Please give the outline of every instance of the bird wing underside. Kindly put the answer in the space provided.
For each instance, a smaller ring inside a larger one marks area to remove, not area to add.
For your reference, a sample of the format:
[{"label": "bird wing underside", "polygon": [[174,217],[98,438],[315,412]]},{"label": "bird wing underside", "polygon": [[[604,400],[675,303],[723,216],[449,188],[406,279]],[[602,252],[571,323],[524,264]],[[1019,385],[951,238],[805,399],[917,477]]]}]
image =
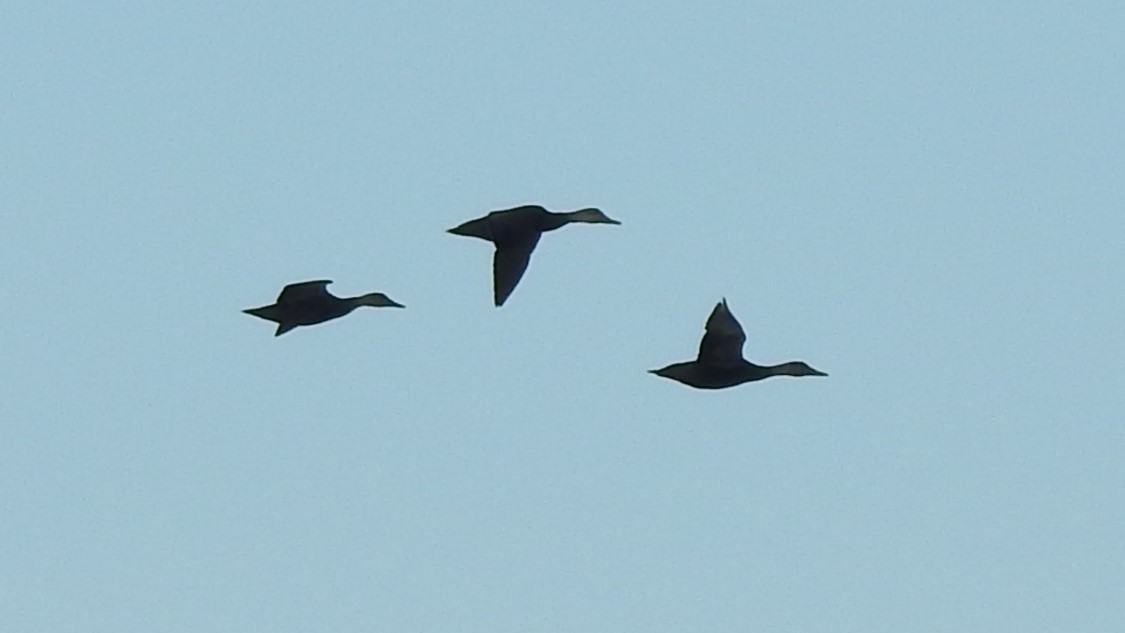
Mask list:
[{"label": "bird wing underside", "polygon": [[277,304],[301,302],[310,298],[328,296],[327,285],[333,282],[330,280],[315,280],[290,284],[284,287],[277,299]]},{"label": "bird wing underside", "polygon": [[494,255],[494,302],[497,307],[503,305],[523,276],[528,266],[531,255],[542,235],[538,232],[533,232],[517,239],[507,240],[501,243],[497,243]]},{"label": "bird wing underside", "polygon": [[719,365],[726,365],[735,364],[743,360],[742,351],[746,338],[743,328],[730,311],[724,300],[715,306],[707,321],[704,335],[701,341],[698,356],[698,360],[705,363]]}]

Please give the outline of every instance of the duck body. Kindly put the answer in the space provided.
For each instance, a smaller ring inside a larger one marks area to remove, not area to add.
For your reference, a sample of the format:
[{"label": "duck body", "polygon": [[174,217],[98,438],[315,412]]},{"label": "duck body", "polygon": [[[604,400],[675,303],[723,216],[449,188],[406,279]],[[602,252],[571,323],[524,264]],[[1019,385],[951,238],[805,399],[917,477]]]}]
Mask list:
[{"label": "duck body", "polygon": [[468,221],[448,231],[453,234],[474,237],[491,241],[496,244],[509,244],[526,239],[529,235],[538,234],[560,228],[569,222],[565,213],[555,213],[537,205],[526,205],[504,210],[493,211],[482,217]]},{"label": "duck body", "polygon": [[742,349],[746,338],[741,325],[733,315],[724,299],[716,305],[707,321],[705,331],[696,360],[676,363],[649,372],[654,374],[680,382],[689,386],[702,389],[721,389],[761,380],[774,376],[827,376],[827,374],[814,369],[802,361],[792,361],[773,366],[757,365],[744,359]]},{"label": "duck body", "polygon": [[697,360],[673,364],[650,372],[699,389],[722,389],[775,376],[828,376],[798,361],[775,366],[761,366],[744,360],[740,363],[728,365],[701,363]]},{"label": "duck body", "polygon": [[588,208],[570,212],[552,212],[539,205],[526,205],[504,210],[493,211],[483,217],[468,221],[447,231],[452,234],[488,240],[494,244],[493,274],[494,304],[498,307],[504,304],[526,271],[531,255],[544,232],[552,231],[574,222],[616,224],[621,222],[608,218],[600,209]]},{"label": "duck body", "polygon": [[773,373],[770,367],[763,367],[743,360],[740,364],[728,365],[715,365],[692,361],[677,363],[650,372],[665,377],[699,389],[721,389],[764,379],[778,374]]},{"label": "duck body", "polygon": [[373,293],[352,297],[337,297],[328,292],[326,287],[332,280],[315,280],[290,284],[284,287],[274,304],[243,310],[247,314],[278,323],[274,336],[279,336],[299,326],[314,325],[345,316],[360,306],[381,307],[405,307],[381,293]]}]

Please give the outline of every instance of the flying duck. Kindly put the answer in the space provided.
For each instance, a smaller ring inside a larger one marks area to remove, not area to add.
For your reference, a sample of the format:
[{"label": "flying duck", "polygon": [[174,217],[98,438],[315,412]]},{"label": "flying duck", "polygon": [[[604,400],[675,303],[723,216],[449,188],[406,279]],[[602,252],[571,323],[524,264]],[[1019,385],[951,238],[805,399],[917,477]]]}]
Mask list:
[{"label": "flying duck", "polygon": [[609,218],[598,208],[586,208],[569,212],[551,212],[539,205],[527,205],[505,210],[494,211],[483,217],[468,221],[447,231],[452,234],[479,238],[493,242],[495,246],[493,265],[494,287],[494,303],[497,307],[502,306],[519,282],[527,268],[531,255],[543,233],[554,230],[573,222],[615,224],[621,223]]},{"label": "flying duck", "polygon": [[760,366],[745,360],[742,351],[746,338],[742,327],[731,312],[724,297],[714,308],[707,321],[696,360],[672,364],[649,372],[699,389],[719,389],[776,376],[827,376],[827,374],[814,369],[804,362],[793,361],[774,366]]},{"label": "flying duck", "polygon": [[383,307],[405,307],[381,293],[371,293],[353,297],[336,297],[327,290],[326,286],[334,282],[330,280],[315,280],[290,284],[285,286],[279,295],[275,304],[243,310],[247,314],[278,323],[274,336],[279,336],[299,326],[313,325],[344,316],[360,306]]}]

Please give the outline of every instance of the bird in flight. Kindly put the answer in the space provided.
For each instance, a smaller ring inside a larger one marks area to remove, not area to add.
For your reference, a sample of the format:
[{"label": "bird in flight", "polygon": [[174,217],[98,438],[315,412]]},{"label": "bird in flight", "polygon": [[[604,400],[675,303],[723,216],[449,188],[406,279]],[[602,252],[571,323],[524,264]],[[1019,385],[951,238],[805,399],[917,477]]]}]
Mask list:
[{"label": "bird in flight", "polygon": [[745,360],[742,351],[746,338],[743,328],[731,312],[724,298],[712,311],[707,321],[696,360],[676,363],[649,372],[699,389],[719,389],[776,376],[828,376],[823,372],[814,369],[803,361],[792,361],[773,366],[761,366]]},{"label": "bird in flight", "polygon": [[621,224],[596,208],[586,208],[569,212],[551,212],[539,205],[527,205],[505,210],[494,211],[483,217],[468,221],[447,231],[452,234],[480,238],[494,243],[493,276],[494,304],[498,307],[503,305],[517,285],[527,269],[531,255],[544,232],[551,231],[574,222],[612,224]]},{"label": "bird in flight", "polygon": [[274,304],[260,307],[242,310],[247,314],[278,323],[274,336],[279,336],[299,326],[313,325],[344,316],[361,306],[380,307],[405,307],[381,293],[370,293],[354,297],[335,297],[325,287],[333,282],[329,280],[315,280],[289,284],[284,287]]}]

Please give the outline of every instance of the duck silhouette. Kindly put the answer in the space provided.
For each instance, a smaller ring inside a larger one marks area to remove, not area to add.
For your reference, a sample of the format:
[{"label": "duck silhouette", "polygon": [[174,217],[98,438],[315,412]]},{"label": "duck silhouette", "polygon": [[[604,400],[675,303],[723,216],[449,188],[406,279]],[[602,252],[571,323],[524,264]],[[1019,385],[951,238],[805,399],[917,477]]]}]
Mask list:
[{"label": "duck silhouette", "polygon": [[731,312],[724,297],[713,309],[707,321],[696,360],[676,363],[649,372],[699,389],[721,389],[776,376],[828,376],[801,361],[792,361],[773,366],[761,366],[745,360],[742,351],[746,338],[743,328]]},{"label": "duck silhouette", "polygon": [[527,269],[531,255],[544,232],[555,230],[571,223],[587,223],[620,224],[596,208],[586,208],[569,212],[552,212],[539,205],[527,205],[504,210],[493,211],[483,217],[468,221],[447,231],[452,234],[477,238],[491,241],[495,246],[493,269],[494,304],[498,307],[503,305],[517,285]]},{"label": "duck silhouette", "polygon": [[361,306],[380,307],[405,307],[381,293],[370,293],[353,297],[335,297],[325,287],[333,282],[329,280],[313,280],[286,285],[279,295],[275,303],[271,305],[242,310],[247,314],[278,323],[274,336],[279,336],[297,327],[317,324],[344,316]]}]

